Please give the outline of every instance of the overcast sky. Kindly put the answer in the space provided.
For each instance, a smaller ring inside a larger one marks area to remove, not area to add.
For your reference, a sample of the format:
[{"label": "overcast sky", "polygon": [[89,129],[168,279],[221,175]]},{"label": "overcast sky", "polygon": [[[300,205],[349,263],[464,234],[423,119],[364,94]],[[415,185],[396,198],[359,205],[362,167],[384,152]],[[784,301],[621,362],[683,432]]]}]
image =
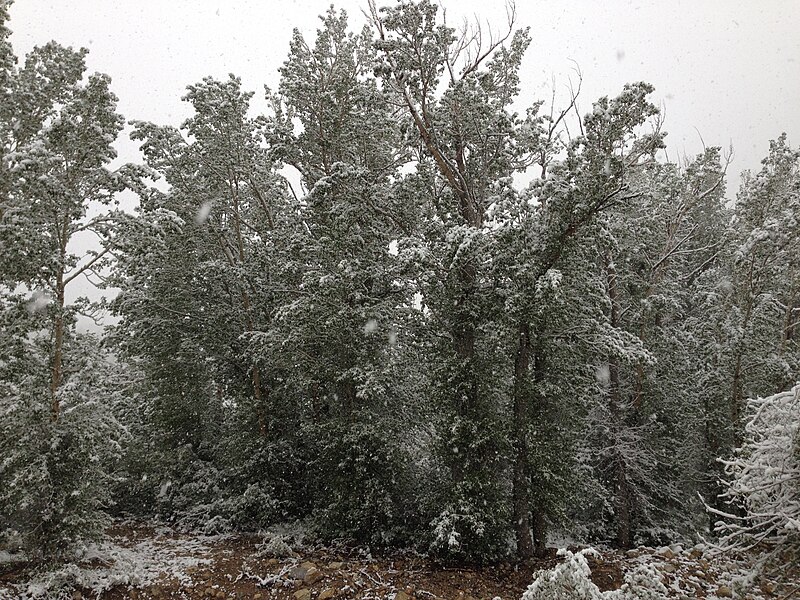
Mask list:
[{"label": "overcast sky", "polygon": [[[702,151],[701,137],[707,145],[734,146],[727,196],[734,199],[741,169],[757,170],[771,140],[786,130],[793,145],[800,145],[800,0],[576,0],[562,1],[518,0],[517,24],[531,27],[533,41],[522,68],[522,103],[549,98],[553,79],[562,92],[577,63],[583,73],[582,112],[588,112],[594,98],[616,94],[626,82],[644,80],[656,85],[655,102],[665,109],[669,158],[673,160]],[[189,113],[181,98],[186,86],[208,75],[221,78],[232,72],[242,77],[245,87],[262,97],[263,86],[278,87],[278,68],[286,58],[292,28],[298,27],[311,42],[318,25],[318,17],[331,3],[315,0],[278,1],[272,0],[17,0],[11,9],[12,40],[19,57],[34,46],[54,39],[65,45],[89,48],[89,69],[110,74],[120,111],[127,119],[149,120],[161,124],[179,124]],[[442,0],[451,24],[475,15],[499,28],[505,23],[506,6],[504,0]],[[353,25],[361,27],[366,0],[341,0],[334,5],[347,10]],[[138,161],[136,146],[128,140],[118,143],[122,160]]]}]

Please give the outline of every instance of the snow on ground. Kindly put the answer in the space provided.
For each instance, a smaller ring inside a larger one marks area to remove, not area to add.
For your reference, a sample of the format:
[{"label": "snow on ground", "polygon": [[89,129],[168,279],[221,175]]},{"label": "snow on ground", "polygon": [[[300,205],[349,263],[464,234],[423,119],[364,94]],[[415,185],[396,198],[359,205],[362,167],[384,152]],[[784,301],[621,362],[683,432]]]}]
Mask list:
[{"label": "snow on ground", "polygon": [[36,575],[30,580],[5,589],[0,588],[0,600],[49,598],[72,598],[71,592],[76,588],[81,588],[98,597],[104,592],[118,586],[131,588],[151,586],[163,580],[174,580],[188,586],[193,582],[188,569],[211,564],[209,542],[215,539],[202,536],[187,537],[166,535],[162,532],[149,539],[134,541],[123,536],[110,538],[101,543],[88,546],[77,564],[69,564],[55,571]]},{"label": "snow on ground", "polygon": [[262,536],[213,536],[178,533],[171,529],[134,525],[114,526],[104,542],[87,548],[76,565],[68,565],[49,573],[32,573],[23,569],[0,571],[0,600],[93,598],[103,600],[166,598],[197,599],[327,600],[336,598],[386,600],[653,600],[725,599],[772,600],[788,596],[800,583],[800,575],[793,582],[754,576],[753,558],[743,559],[717,554],[705,545],[686,549],[679,546],[634,549],[627,552],[584,550],[562,551],[560,556],[532,563],[453,568],[440,566],[412,552],[376,557],[366,548],[341,546],[317,547],[304,544],[301,534],[293,530],[273,531]]}]

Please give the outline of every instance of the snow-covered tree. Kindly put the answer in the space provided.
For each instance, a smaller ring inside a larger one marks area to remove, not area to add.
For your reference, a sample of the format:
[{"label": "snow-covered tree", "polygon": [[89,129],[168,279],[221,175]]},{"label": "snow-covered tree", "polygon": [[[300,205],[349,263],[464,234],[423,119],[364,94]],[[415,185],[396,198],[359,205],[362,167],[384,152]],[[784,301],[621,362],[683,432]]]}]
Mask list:
[{"label": "snow-covered tree", "polygon": [[[277,475],[257,482],[258,474],[272,473],[270,454],[276,449],[269,435],[275,426],[270,394],[276,376],[247,352],[250,336],[265,325],[274,306],[274,237],[284,217],[286,187],[275,171],[262,140],[262,121],[249,116],[251,93],[243,92],[239,78],[232,76],[222,82],[209,78],[189,87],[184,99],[192,105],[193,115],[179,128],[136,122],[133,138],[141,141],[147,164],[156,177],[162,175],[169,189],[142,188],[138,215],[119,215],[114,242],[119,249],[114,282],[122,289],[112,306],[121,318],[113,336],[120,349],[140,366],[148,383],[151,425],[161,435],[162,449],[181,450],[165,454],[168,460],[157,480],[166,485],[176,472],[203,474],[206,486],[184,479],[185,489],[176,481],[160,497],[191,522],[203,522],[216,515],[234,522],[240,517],[251,526],[276,517],[275,502],[271,498],[273,484],[281,478]],[[228,494],[249,498],[250,505],[234,509],[225,504]],[[194,511],[191,503],[204,506],[204,511]]]},{"label": "snow-covered tree", "polygon": [[508,363],[503,365],[492,322],[492,292],[489,278],[491,230],[487,227],[487,214],[497,183],[529,165],[537,140],[524,135],[526,121],[514,113],[511,106],[518,92],[520,62],[530,39],[526,30],[513,31],[513,20],[504,34],[481,36],[466,29],[459,35],[440,20],[434,3],[425,1],[384,8],[371,7],[380,57],[377,69],[390,100],[402,114],[407,146],[415,153],[417,171],[409,177],[426,197],[426,218],[421,232],[424,242],[420,287],[428,327],[436,334],[431,345],[431,374],[440,411],[438,455],[448,474],[435,527],[434,549],[446,555],[480,557],[503,551],[502,530],[510,520],[502,473],[505,441],[502,431],[503,380],[507,381]]},{"label": "snow-covered tree", "polygon": [[86,302],[68,304],[65,290],[79,277],[99,271],[108,252],[108,247],[79,253],[72,244],[77,236],[90,231],[107,243],[110,218],[107,210],[116,191],[135,178],[137,170],[127,167],[112,171],[108,165],[117,156],[112,145],[123,124],[107,75],[95,74],[84,80],[86,50],[73,51],[54,42],[33,49],[19,68],[9,42],[7,3],[0,4],[0,93],[3,97],[0,113],[0,327],[0,412],[2,416],[0,476],[0,527],[18,531],[33,557],[51,557],[65,554],[85,537],[99,534],[107,517],[110,471],[123,431],[113,414],[118,389],[113,385],[114,372],[107,355],[97,349],[97,340],[75,333],[76,312],[89,306]]},{"label": "snow-covered tree", "polygon": [[737,243],[735,250],[729,309],[725,332],[730,348],[725,357],[729,368],[731,420],[738,425],[744,409],[744,399],[766,394],[775,389],[783,389],[794,382],[800,369],[800,344],[796,333],[800,315],[800,150],[792,149],[785,134],[770,143],[770,151],[757,174],[746,173],[737,198],[734,225]]},{"label": "snow-covered tree", "polygon": [[295,30],[273,104],[276,108],[269,140],[272,154],[300,173],[302,187],[309,192],[295,203],[295,222],[284,238],[279,275],[283,291],[274,319],[254,338],[260,359],[281,369],[280,394],[294,399],[305,418],[314,474],[309,479],[317,521],[327,534],[383,542],[390,540],[393,529],[407,524],[408,516],[403,507],[410,491],[400,487],[408,460],[393,430],[404,427],[403,414],[408,395],[401,363],[413,314],[408,262],[402,258],[416,220],[416,206],[402,190],[399,168],[406,159],[397,122],[372,73],[375,53],[371,31],[348,32],[347,14],[330,9],[325,16],[312,46]]},{"label": "snow-covered tree", "polygon": [[[595,431],[604,433],[599,441],[603,461],[615,507],[616,541],[620,546],[631,546],[635,535],[656,534],[660,528],[668,535],[671,526],[686,522],[684,509],[698,490],[694,482],[704,480],[708,451],[704,444],[706,411],[690,384],[703,372],[704,358],[698,344],[710,315],[708,303],[702,301],[704,278],[721,260],[727,214],[723,206],[724,172],[718,149],[710,149],[681,171],[673,164],[652,163],[634,174],[632,184],[641,192],[637,202],[612,208],[605,221],[607,235],[598,242],[598,263],[606,281],[609,325],[637,338],[650,358],[643,360],[612,353],[608,360],[607,406]],[[669,511],[677,511],[677,518],[668,519]]]},{"label": "snow-covered tree", "polygon": [[781,570],[800,560],[800,454],[800,384],[791,389],[765,398],[750,399],[747,404],[747,422],[744,428],[744,442],[734,456],[724,459],[726,488],[722,497],[728,505],[727,512],[711,509],[713,514],[724,518],[716,523],[716,531],[722,535],[719,545],[722,549],[745,551],[755,550],[761,552]]}]

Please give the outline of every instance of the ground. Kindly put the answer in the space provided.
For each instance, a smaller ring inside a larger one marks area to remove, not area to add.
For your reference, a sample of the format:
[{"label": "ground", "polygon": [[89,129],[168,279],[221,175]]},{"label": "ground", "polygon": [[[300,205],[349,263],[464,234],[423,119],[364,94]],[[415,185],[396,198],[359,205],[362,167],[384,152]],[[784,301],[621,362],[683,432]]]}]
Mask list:
[{"label": "ground", "polygon": [[[96,598],[105,600],[190,599],[319,600],[334,598],[409,600],[519,600],[537,570],[552,567],[558,560],[554,550],[548,560],[519,564],[504,563],[485,567],[448,568],[413,553],[373,556],[367,549],[344,546],[313,547],[296,543],[289,534],[276,533],[271,536],[208,536],[180,533],[168,528],[128,523],[113,526],[102,544],[88,548],[78,568],[73,566],[47,574],[38,574],[24,562],[0,564],[0,600],[34,597],[75,599]],[[642,548],[624,553],[612,551],[601,552],[590,560],[593,582],[602,590],[618,589],[626,572],[644,562],[656,565],[672,598],[790,598],[795,584],[768,579],[754,584],[747,580],[747,565],[700,548],[686,549],[674,547],[655,549]]]}]

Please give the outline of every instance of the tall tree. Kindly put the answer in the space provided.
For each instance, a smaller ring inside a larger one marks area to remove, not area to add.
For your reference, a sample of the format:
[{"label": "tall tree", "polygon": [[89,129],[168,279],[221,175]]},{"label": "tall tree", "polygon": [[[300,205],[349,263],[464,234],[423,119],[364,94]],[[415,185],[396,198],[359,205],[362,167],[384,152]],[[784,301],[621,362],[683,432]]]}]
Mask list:
[{"label": "tall tree", "polygon": [[[536,391],[536,380],[542,381],[546,371],[545,334],[549,325],[545,297],[540,291],[552,286],[553,279],[562,277],[556,269],[562,264],[571,264],[571,255],[577,254],[576,243],[592,239],[594,223],[600,213],[615,206],[626,205],[642,194],[632,181],[632,174],[653,161],[655,152],[661,147],[661,135],[657,126],[652,133],[639,133],[640,126],[657,114],[656,107],[646,99],[653,88],[646,84],[628,85],[616,99],[601,98],[584,120],[581,134],[566,147],[566,159],[549,164],[543,160],[542,170],[546,178],[535,181],[531,191],[533,202],[522,204],[517,213],[522,217],[514,229],[516,234],[510,249],[512,293],[509,298],[515,308],[516,347],[514,353],[513,415],[515,455],[513,483],[515,492],[514,519],[518,552],[523,557],[531,556],[530,501],[531,470],[528,461],[528,447],[530,406],[542,402],[541,394]],[[538,553],[544,549],[543,508],[534,507],[534,540]],[[553,121],[537,137],[544,142],[544,157],[550,150]],[[541,479],[533,484],[543,486]]]},{"label": "tall tree", "polygon": [[[388,417],[402,410],[404,377],[398,366],[400,344],[412,309],[408,269],[393,248],[403,247],[416,222],[416,205],[402,194],[399,169],[408,155],[400,145],[400,130],[371,71],[376,56],[370,29],[349,33],[346,13],[330,10],[324,15],[313,46],[308,44],[298,30],[293,33],[289,57],[282,67],[280,87],[273,99],[276,110],[269,139],[274,155],[298,171],[307,194],[296,203],[297,224],[285,241],[281,277],[285,294],[270,328],[260,335],[264,355],[286,373],[284,384],[306,399],[310,430],[319,443],[315,452],[319,468],[315,505],[328,533],[352,535],[365,540],[386,540],[390,529],[406,520],[401,501],[408,491],[398,491],[404,467],[398,445],[391,442],[391,428],[398,425]],[[342,465],[353,467],[344,475]]]},{"label": "tall tree", "polygon": [[455,555],[483,548],[491,552],[503,519],[502,485],[497,475],[503,444],[498,434],[498,389],[493,378],[500,374],[494,361],[487,306],[490,301],[485,282],[490,256],[488,248],[489,232],[485,225],[493,185],[529,164],[531,149],[520,132],[522,121],[510,108],[518,92],[520,62],[530,39],[526,30],[513,31],[513,17],[506,33],[495,38],[488,32],[463,31],[460,37],[437,18],[437,6],[427,0],[388,8],[371,7],[381,58],[378,68],[386,91],[407,122],[408,142],[420,162],[416,174],[430,191],[430,222],[426,234],[432,276],[425,278],[421,292],[432,323],[449,341],[449,347],[438,347],[438,386],[449,415],[442,424],[441,452],[451,476],[454,492],[443,508],[436,525],[437,547]]},{"label": "tall tree", "polygon": [[92,233],[107,243],[110,218],[106,210],[115,195],[137,172],[125,166],[112,172],[109,165],[116,155],[112,145],[122,125],[108,76],[95,73],[84,80],[86,50],[73,51],[54,42],[33,49],[20,67],[9,43],[8,2],[0,4],[0,199],[0,292],[0,411],[3,415],[0,474],[0,508],[5,526],[20,531],[33,557],[66,555],[84,537],[99,534],[108,517],[110,468],[122,433],[112,409],[118,398],[108,357],[97,349],[97,341],[75,331],[76,313],[88,304],[67,302],[66,290],[77,278],[100,270],[108,250],[103,248],[81,252],[74,243],[81,234]]}]

